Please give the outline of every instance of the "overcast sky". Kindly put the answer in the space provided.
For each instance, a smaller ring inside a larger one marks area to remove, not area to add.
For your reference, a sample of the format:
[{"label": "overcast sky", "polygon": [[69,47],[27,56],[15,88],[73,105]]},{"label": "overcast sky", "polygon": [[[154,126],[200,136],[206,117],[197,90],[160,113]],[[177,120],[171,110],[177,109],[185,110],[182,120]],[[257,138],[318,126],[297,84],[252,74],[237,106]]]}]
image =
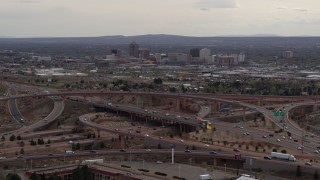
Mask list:
[{"label": "overcast sky", "polygon": [[0,36],[21,37],[46,37],[85,36],[124,35],[163,34],[169,34],[195,36],[242,35],[271,34],[290,36],[305,35],[320,36],[320,0],[0,0]]}]

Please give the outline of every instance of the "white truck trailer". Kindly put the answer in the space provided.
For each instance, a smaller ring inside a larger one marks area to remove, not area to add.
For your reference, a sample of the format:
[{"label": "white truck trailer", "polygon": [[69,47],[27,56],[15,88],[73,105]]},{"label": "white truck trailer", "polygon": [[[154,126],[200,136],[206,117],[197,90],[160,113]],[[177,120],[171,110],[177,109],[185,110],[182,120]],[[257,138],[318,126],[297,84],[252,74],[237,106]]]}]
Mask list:
[{"label": "white truck trailer", "polygon": [[291,161],[296,161],[296,159],[293,155],[289,154],[280,153],[276,152],[271,152],[271,158],[280,159]]},{"label": "white truck trailer", "polygon": [[208,174],[204,174],[199,176],[199,180],[213,180],[213,178]]},{"label": "white truck trailer", "polygon": [[81,162],[84,164],[88,164],[99,163],[103,163],[104,162],[103,159],[92,159],[90,160],[85,160]]}]

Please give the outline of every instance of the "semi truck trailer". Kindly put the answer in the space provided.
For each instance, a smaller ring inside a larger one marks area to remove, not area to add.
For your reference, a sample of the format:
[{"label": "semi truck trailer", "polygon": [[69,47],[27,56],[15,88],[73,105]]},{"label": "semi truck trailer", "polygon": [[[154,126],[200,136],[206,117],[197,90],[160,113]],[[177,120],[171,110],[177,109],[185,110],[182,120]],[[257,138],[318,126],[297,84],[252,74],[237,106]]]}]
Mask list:
[{"label": "semi truck trailer", "polygon": [[277,159],[281,159],[291,161],[296,161],[296,159],[293,155],[289,154],[280,153],[276,152],[271,152],[271,158]]}]

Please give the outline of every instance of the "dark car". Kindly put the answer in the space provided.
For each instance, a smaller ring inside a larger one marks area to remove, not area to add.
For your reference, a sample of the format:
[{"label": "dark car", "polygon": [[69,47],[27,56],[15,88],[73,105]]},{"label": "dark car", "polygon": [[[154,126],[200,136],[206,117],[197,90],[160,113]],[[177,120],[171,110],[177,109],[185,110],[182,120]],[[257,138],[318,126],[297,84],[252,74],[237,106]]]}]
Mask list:
[{"label": "dark car", "polygon": [[215,151],[210,151],[210,154],[217,154],[217,152]]},{"label": "dark car", "polygon": [[270,160],[273,159],[269,156],[264,156],[264,159]]},{"label": "dark car", "polygon": [[120,149],[120,152],[127,152],[123,149]]},{"label": "dark car", "polygon": [[51,153],[49,154],[47,155],[49,156],[53,156],[53,154]]},{"label": "dark car", "polygon": [[191,153],[191,151],[189,150],[185,150],[186,153]]},{"label": "dark car", "polygon": [[91,153],[98,153],[96,151],[92,150],[88,151]]}]

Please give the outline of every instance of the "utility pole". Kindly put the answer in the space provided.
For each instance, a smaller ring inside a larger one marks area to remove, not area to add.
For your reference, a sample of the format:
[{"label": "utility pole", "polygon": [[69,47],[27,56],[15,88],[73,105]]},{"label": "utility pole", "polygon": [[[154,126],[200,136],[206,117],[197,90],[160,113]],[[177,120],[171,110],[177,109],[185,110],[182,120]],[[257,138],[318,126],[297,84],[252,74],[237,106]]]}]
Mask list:
[{"label": "utility pole", "polygon": [[171,148],[172,150],[172,164],[174,164],[174,151],[175,145],[173,144]]}]

